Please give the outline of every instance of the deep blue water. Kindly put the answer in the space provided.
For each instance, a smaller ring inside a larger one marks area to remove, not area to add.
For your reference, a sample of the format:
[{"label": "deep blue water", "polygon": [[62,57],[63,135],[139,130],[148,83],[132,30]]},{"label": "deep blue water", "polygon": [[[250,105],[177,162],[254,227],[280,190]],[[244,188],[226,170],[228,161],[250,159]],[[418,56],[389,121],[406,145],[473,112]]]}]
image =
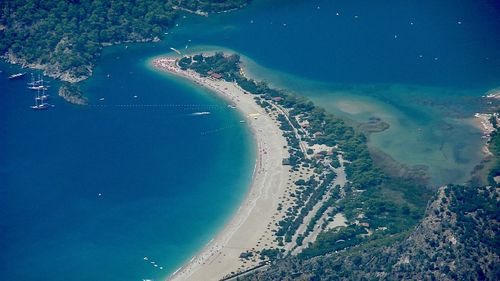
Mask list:
[{"label": "deep blue water", "polygon": [[[181,20],[180,30],[173,32],[174,39],[182,40],[184,36],[192,36],[192,43],[227,47],[247,55],[261,65],[309,79],[346,84],[390,83],[474,88],[481,87],[498,86],[498,74],[500,70],[500,52],[498,48],[500,23],[500,4],[496,1],[447,0],[441,1],[396,0],[312,1],[279,1],[259,1],[247,9],[225,16],[202,18],[190,16]],[[194,37],[194,28],[198,33]]]},{"label": "deep blue water", "polygon": [[[33,96],[25,87],[25,81],[7,81],[5,76],[17,70],[2,63],[0,78],[0,230],[0,273],[5,280],[140,280],[144,278],[160,279],[172,272],[210,240],[226,221],[246,192],[254,160],[252,140],[249,131],[238,122],[240,116],[210,94],[183,81],[153,71],[147,67],[147,58],[168,52],[170,46],[189,51],[223,47],[243,54],[250,75],[310,97],[332,112],[361,121],[371,116],[380,116],[391,124],[391,130],[372,136],[371,143],[403,163],[429,165],[435,183],[462,181],[480,158],[480,133],[462,120],[483,107],[478,98],[487,90],[500,85],[500,11],[495,1],[456,0],[394,1],[265,1],[261,0],[238,12],[205,18],[186,15],[160,44],[136,44],[108,49],[99,62],[93,77],[81,85],[93,105],[107,105],[84,107],[70,105],[55,97],[56,82],[52,81],[51,93],[55,107],[45,112],[34,112],[29,109]],[[115,105],[141,105],[183,105],[184,106],[152,107],[124,107]],[[142,259],[146,256],[165,268],[161,271]],[[210,116],[190,116],[195,111],[212,111]],[[190,104],[205,106],[186,107]]]},{"label": "deep blue water", "polygon": [[[0,112],[0,207],[0,270],[3,280],[42,280],[141,280],[145,278],[159,279],[173,271],[209,240],[228,218],[244,195],[250,181],[253,159],[253,146],[249,131],[240,125],[238,112],[227,109],[225,103],[183,81],[168,80],[162,75],[154,73],[135,57],[119,60],[114,55],[103,59],[103,67],[96,71],[96,77],[104,70],[111,78],[95,79],[83,86],[90,94],[91,104],[103,104],[107,107],[82,107],[70,105],[57,98],[51,101],[57,106],[45,112],[35,112],[29,109],[33,96],[25,87],[25,81],[8,81],[0,78],[0,89],[3,108]],[[196,107],[177,106],[165,107],[116,107],[112,105],[131,105],[136,104],[171,105],[205,105]],[[161,270],[143,260],[145,256],[165,268]],[[209,116],[190,116],[196,111],[211,111]],[[105,102],[97,101],[104,96]]]}]

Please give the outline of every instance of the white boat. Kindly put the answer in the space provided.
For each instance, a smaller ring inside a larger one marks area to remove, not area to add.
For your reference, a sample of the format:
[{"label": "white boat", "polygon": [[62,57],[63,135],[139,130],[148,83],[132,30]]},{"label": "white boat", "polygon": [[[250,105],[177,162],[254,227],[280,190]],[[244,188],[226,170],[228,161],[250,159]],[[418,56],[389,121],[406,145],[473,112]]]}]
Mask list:
[{"label": "white boat", "polygon": [[22,78],[26,75],[26,72],[22,72],[24,73],[17,73],[9,76],[8,79],[10,80],[14,80]]},{"label": "white boat", "polygon": [[29,86],[28,89],[33,90],[48,90],[48,87],[47,86],[39,85],[37,86]]},{"label": "white boat", "polygon": [[50,108],[48,107],[50,106],[46,103],[40,103],[42,104],[38,104],[30,106],[33,110],[42,110]]},{"label": "white boat", "polygon": [[195,116],[204,115],[208,115],[212,113],[209,112],[196,112],[194,113],[191,114]]},{"label": "white boat", "polygon": [[180,51],[172,47],[170,47],[170,49],[180,55],[182,53]]},{"label": "white boat", "polygon": [[49,108],[49,104],[45,103],[41,102],[43,103],[38,104],[38,102],[36,102],[35,105],[29,106],[34,110],[42,110],[47,109]]}]

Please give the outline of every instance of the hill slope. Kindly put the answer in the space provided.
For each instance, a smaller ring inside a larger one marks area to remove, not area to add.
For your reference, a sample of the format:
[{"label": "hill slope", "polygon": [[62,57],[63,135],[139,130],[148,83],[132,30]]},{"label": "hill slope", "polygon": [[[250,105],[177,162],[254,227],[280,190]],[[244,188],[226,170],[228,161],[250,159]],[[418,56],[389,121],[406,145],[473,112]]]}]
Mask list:
[{"label": "hill slope", "polygon": [[286,258],[277,262],[267,270],[247,277],[242,280],[408,280],[500,280],[499,256],[500,240],[498,236],[499,226],[499,188],[487,187],[446,186],[439,189],[436,197],[428,206],[425,217],[412,233],[400,241],[388,247],[373,247],[369,245],[347,252],[322,256],[306,260],[295,258]]}]

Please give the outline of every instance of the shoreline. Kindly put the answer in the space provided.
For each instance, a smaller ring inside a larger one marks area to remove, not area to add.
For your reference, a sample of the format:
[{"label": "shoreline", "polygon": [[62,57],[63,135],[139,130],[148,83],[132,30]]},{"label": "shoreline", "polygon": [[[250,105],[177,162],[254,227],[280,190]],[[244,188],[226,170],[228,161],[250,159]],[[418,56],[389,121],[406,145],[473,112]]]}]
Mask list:
[{"label": "shoreline", "polygon": [[239,207],[219,233],[185,264],[168,277],[168,280],[219,280],[235,273],[244,271],[257,265],[261,262],[256,255],[252,260],[240,259],[240,254],[247,251],[252,251],[275,247],[277,243],[273,234],[269,229],[269,225],[276,221],[275,215],[280,199],[286,195],[287,180],[289,175],[288,167],[282,164],[282,159],[287,158],[286,141],[276,122],[254,100],[252,95],[247,93],[234,83],[203,77],[191,70],[182,70],[177,66],[177,57],[156,57],[150,63],[155,70],[162,71],[186,79],[209,90],[227,101],[239,111],[245,118],[252,131],[252,135],[255,141],[257,154],[251,184],[242,202]]},{"label": "shoreline", "polygon": [[495,131],[495,129],[492,123],[491,124],[490,118],[494,117],[498,119],[497,114],[489,113],[476,113],[475,112],[474,117],[471,121],[473,126],[474,126],[479,129],[482,133],[482,139],[486,140],[484,144],[481,148],[482,153],[483,153],[485,158],[487,158],[494,155],[490,152],[489,147],[489,142],[491,138],[491,134]]}]

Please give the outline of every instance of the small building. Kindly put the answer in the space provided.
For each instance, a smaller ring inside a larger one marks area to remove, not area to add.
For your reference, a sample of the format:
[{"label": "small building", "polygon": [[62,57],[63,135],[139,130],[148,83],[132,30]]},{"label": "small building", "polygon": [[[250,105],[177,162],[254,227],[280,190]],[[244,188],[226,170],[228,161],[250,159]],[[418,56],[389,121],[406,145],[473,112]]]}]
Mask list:
[{"label": "small building", "polygon": [[316,132],[312,135],[316,138],[323,135],[322,132],[318,131],[319,132]]},{"label": "small building", "polygon": [[282,165],[290,165],[290,161],[289,158],[286,158],[282,160]]},{"label": "small building", "polygon": [[279,96],[275,97],[272,99],[272,100],[276,102],[279,102],[283,100],[283,98]]},{"label": "small building", "polygon": [[222,77],[222,75],[217,73],[214,73],[214,72],[210,74],[211,77],[215,79],[221,79]]}]

